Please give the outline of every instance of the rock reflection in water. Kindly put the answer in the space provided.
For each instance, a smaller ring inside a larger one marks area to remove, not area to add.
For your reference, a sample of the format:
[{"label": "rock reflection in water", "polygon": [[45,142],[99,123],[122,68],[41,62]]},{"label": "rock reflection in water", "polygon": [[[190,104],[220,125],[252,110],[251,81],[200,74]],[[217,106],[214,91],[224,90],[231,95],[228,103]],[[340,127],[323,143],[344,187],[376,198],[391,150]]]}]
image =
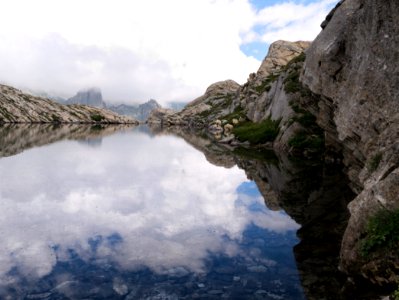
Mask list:
[{"label": "rock reflection in water", "polygon": [[257,152],[237,149],[233,151],[226,151],[218,145],[203,137],[194,136],[190,133],[173,127],[166,130],[153,129],[160,134],[174,134],[181,137],[205,154],[209,162],[228,167],[235,165],[246,171],[248,178],[255,181],[264,198],[266,206],[273,210],[284,209],[301,227],[298,232],[300,243],[293,248],[302,283],[307,299],[347,299],[350,295],[344,294],[343,287],[347,277],[338,270],[340,248],[343,234],[349,218],[347,205],[355,196],[348,186],[349,182],[340,165],[328,164],[311,161],[293,161],[281,154],[277,157],[265,151]]},{"label": "rock reflection in water", "polygon": [[[124,134],[116,134],[102,139],[100,147],[87,147],[86,143],[65,141],[71,139],[85,140],[85,134],[68,136],[63,126],[53,129],[34,127],[33,132],[27,129],[8,130],[2,140],[12,142],[2,144],[5,153],[18,155],[0,158],[0,212],[0,236],[2,243],[0,250],[0,297],[35,299],[110,299],[189,299],[193,298],[216,299],[303,299],[292,250],[297,241],[295,235],[298,225],[284,213],[266,209],[256,186],[235,164],[235,157],[211,147],[211,153],[217,152],[217,157],[209,159],[219,166],[225,166],[227,160],[229,169],[215,166],[206,162],[201,152],[196,151],[179,137],[151,137],[143,131],[126,130]],[[60,142],[20,153],[24,149],[54,141]]]}]

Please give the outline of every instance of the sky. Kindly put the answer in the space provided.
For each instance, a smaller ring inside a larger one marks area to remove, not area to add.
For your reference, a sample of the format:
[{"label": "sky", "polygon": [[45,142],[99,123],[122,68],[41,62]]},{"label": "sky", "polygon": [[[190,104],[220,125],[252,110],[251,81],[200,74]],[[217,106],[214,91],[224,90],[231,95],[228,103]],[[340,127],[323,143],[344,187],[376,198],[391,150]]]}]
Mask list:
[{"label": "sky", "polygon": [[243,85],[251,72],[256,72],[271,43],[277,40],[313,40],[321,30],[320,23],[339,0],[133,0],[0,0],[2,11],[0,22],[0,82],[24,89],[43,91],[55,96],[71,97],[79,90],[92,87],[99,87],[108,103],[142,103],[152,98],[163,104],[170,102],[188,102],[203,94],[206,88],[214,82],[232,79]]}]

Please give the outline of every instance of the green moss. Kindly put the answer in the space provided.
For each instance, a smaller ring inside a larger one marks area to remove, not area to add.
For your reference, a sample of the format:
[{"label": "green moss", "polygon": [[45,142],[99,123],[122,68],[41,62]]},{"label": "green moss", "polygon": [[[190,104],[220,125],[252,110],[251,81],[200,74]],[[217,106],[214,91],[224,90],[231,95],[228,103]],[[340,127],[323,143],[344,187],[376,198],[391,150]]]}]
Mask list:
[{"label": "green moss", "polygon": [[260,123],[248,122],[241,124],[233,129],[233,133],[241,142],[248,141],[252,144],[259,144],[268,142],[273,141],[277,136],[279,132],[279,126],[280,120],[274,121],[269,118]]},{"label": "green moss", "polygon": [[368,164],[368,169],[370,172],[374,172],[378,167],[381,161],[383,156],[382,153],[378,152],[380,153],[375,154],[372,158]]},{"label": "green moss", "polygon": [[360,251],[361,251],[362,256],[366,257],[373,252],[380,249],[387,249],[391,250],[398,249],[399,243],[399,209],[393,211],[383,210],[380,211],[370,218],[366,227],[366,236],[362,242]]},{"label": "green moss", "polygon": [[317,152],[321,152],[324,148],[324,139],[322,136],[313,134],[308,134],[305,132],[300,132],[296,134],[296,135],[289,139],[288,144],[291,147],[295,150],[299,150],[302,151],[307,150],[311,150]]},{"label": "green moss", "polygon": [[105,119],[105,117],[99,114],[93,114],[95,115],[91,115],[90,117],[93,121],[98,122],[100,122]]}]

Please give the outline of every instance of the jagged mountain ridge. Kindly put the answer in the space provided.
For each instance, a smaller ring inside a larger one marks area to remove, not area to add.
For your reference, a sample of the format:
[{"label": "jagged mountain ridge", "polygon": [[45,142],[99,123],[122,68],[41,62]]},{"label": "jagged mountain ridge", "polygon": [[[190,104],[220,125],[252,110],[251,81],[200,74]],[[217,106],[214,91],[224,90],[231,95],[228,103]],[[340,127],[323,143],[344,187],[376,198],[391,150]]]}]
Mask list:
[{"label": "jagged mountain ridge", "polygon": [[150,114],[154,109],[161,108],[161,106],[156,100],[152,99],[151,99],[150,100],[144,103],[137,105],[128,105],[124,104],[116,105],[109,105],[106,107],[110,110],[122,115],[130,116],[142,122],[147,120]]}]

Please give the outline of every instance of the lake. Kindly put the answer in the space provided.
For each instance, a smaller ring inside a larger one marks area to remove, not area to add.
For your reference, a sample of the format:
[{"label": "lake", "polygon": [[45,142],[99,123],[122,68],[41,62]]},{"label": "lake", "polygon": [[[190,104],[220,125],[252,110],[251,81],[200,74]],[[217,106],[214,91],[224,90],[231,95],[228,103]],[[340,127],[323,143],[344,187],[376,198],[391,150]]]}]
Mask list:
[{"label": "lake", "polygon": [[232,151],[224,149],[207,139],[181,131],[169,132],[151,130],[146,127],[127,127],[28,125],[0,126],[0,239],[0,298],[5,299],[307,299],[340,289],[343,278],[337,269],[339,244],[347,219],[346,204],[351,195],[346,182],[336,170],[328,170],[319,163],[302,164],[268,152],[240,149]]}]

